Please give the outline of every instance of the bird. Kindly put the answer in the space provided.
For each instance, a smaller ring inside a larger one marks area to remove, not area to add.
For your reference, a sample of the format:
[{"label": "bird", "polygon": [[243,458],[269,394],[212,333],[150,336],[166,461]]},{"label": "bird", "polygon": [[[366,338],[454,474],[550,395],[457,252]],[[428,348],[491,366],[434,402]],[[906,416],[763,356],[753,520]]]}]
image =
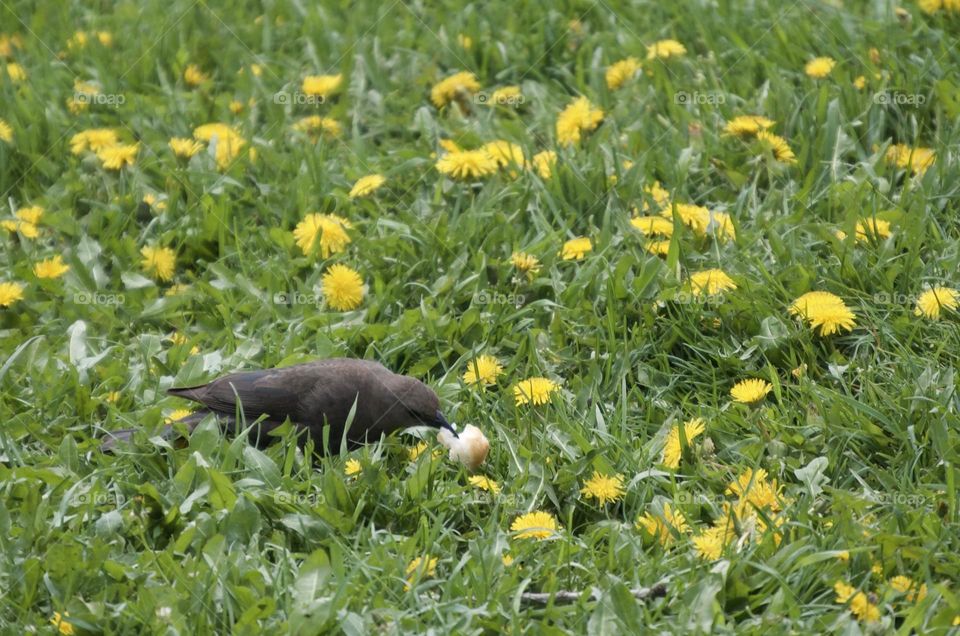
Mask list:
[{"label": "bird", "polygon": [[[251,443],[263,448],[276,438],[268,434],[289,420],[297,429],[298,445],[305,446],[308,440],[313,440],[315,450],[322,454],[338,454],[342,443],[351,450],[400,429],[417,426],[428,426],[458,434],[442,413],[438,396],[431,388],[416,378],[394,373],[378,362],[348,358],[332,358],[278,368],[235,372],[198,386],[169,388],[167,394],[201,403],[204,408],[174,423],[192,430],[208,416],[214,415],[228,434],[237,435],[248,424],[259,422],[249,432]],[[101,446],[102,450],[111,451],[121,442],[130,440],[137,429],[123,429],[108,433]],[[176,435],[174,427],[169,424],[160,435],[168,439]],[[348,429],[347,420],[355,406],[354,416]],[[237,414],[243,415],[239,427]]]}]

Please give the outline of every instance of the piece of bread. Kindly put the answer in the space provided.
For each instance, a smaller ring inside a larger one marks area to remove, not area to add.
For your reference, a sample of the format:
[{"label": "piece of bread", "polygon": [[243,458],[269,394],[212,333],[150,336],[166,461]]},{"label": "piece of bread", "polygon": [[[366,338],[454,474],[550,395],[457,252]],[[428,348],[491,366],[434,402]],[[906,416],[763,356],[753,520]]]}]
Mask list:
[{"label": "piece of bread", "polygon": [[460,461],[470,470],[476,470],[486,459],[490,446],[489,442],[480,429],[472,425],[468,425],[459,433],[459,437],[455,437],[450,431],[442,428],[438,434],[438,441],[445,447],[449,449],[449,456],[451,460]]}]

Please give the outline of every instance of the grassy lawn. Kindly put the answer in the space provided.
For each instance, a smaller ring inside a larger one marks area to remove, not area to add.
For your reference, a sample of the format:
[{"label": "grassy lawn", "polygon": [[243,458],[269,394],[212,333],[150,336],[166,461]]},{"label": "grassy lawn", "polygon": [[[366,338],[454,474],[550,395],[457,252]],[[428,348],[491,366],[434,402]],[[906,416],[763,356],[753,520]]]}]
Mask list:
[{"label": "grassy lawn", "polygon": [[[264,633],[946,633],[960,625],[960,515],[957,492],[960,409],[960,8],[954,0],[592,2],[233,1],[105,2],[5,0],[0,9],[0,633]],[[290,427],[266,450],[222,435],[211,421],[176,445],[156,433],[192,405],[164,393],[237,371],[339,356],[373,359],[433,386],[452,422],[482,428],[493,448],[474,474],[446,456],[431,429],[412,429],[345,455],[316,457],[298,450]],[[144,432],[112,455],[99,450],[105,432],[134,426]]]}]

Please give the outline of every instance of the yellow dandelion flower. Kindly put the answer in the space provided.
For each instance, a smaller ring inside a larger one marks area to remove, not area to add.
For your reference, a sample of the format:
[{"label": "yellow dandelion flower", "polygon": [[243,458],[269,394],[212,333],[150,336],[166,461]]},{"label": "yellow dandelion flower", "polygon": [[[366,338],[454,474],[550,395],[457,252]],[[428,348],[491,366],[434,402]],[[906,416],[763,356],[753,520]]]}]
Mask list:
[{"label": "yellow dandelion flower", "polygon": [[[74,93],[85,98],[101,94],[101,87],[99,83],[88,82],[78,79],[74,80]],[[90,101],[88,98],[86,101]]]},{"label": "yellow dandelion flower", "polygon": [[891,224],[887,221],[874,218],[869,218],[858,221],[855,227],[856,239],[859,243],[871,240],[883,240],[891,237]]},{"label": "yellow dandelion flower", "polygon": [[431,100],[437,108],[441,108],[445,106],[455,99],[464,99],[480,90],[481,87],[474,73],[466,71],[462,71],[447,77],[436,84],[431,90]]},{"label": "yellow dandelion flower", "polygon": [[768,481],[766,469],[760,468],[756,469],[748,469],[735,480],[729,484],[726,490],[727,494],[738,496],[744,502],[758,509],[765,509],[776,512],[782,509],[782,499],[780,493],[781,488],[776,479]]},{"label": "yellow dandelion flower", "polygon": [[112,129],[89,129],[73,135],[71,139],[71,153],[78,155],[88,150],[95,153],[105,148],[115,146],[119,144],[119,138],[117,132]]},{"label": "yellow dandelion flower", "polygon": [[167,424],[173,423],[184,419],[193,414],[193,411],[189,409],[175,409],[168,414],[164,419],[164,422]]},{"label": "yellow dandelion flower", "polygon": [[[215,150],[215,159],[219,170],[224,171],[231,167],[236,160],[240,157],[242,148],[247,144],[246,140],[239,137],[230,137],[222,139],[218,139],[213,143]],[[255,158],[256,154],[255,149],[251,149],[249,155],[251,160]]]},{"label": "yellow dandelion flower", "polygon": [[937,286],[926,290],[918,297],[914,311],[915,316],[922,316],[929,319],[938,320],[941,316],[941,311],[944,309],[955,311],[960,303],[960,291],[955,289],[941,286]]},{"label": "yellow dandelion flower", "polygon": [[380,174],[373,174],[364,176],[357,180],[349,192],[349,198],[358,198],[365,197],[371,194],[379,188],[386,182],[386,178]]},{"label": "yellow dandelion flower", "polygon": [[349,222],[340,216],[314,213],[306,216],[296,227],[293,232],[297,244],[305,255],[315,254],[318,249],[322,258],[327,258],[333,254],[343,252],[352,240],[345,230],[353,228]]},{"label": "yellow dandelion flower", "polygon": [[724,133],[728,135],[742,137],[749,137],[757,134],[774,126],[775,122],[765,117],[756,115],[744,115],[738,116],[727,122],[724,129]]},{"label": "yellow dandelion flower", "polygon": [[16,209],[15,216],[22,222],[35,225],[39,223],[44,213],[44,207],[34,205]]},{"label": "yellow dandelion flower", "polygon": [[201,151],[203,147],[200,142],[189,138],[171,138],[168,143],[169,146],[177,157],[189,159]]},{"label": "yellow dandelion flower", "polygon": [[519,272],[524,273],[531,279],[539,272],[541,267],[539,259],[532,255],[522,252],[513,252],[511,256],[511,263]]},{"label": "yellow dandelion flower", "polygon": [[333,137],[337,137],[341,135],[341,127],[338,121],[331,118],[317,115],[313,115],[302,118],[293,124],[293,129],[299,132],[305,133],[314,137],[322,134],[326,134]]},{"label": "yellow dandelion flower", "polygon": [[523,103],[523,96],[519,86],[508,86],[497,89],[493,92],[487,105],[515,105]]},{"label": "yellow dandelion flower", "polygon": [[67,47],[70,49],[82,48],[86,46],[89,40],[89,35],[83,31],[76,31],[67,41]]},{"label": "yellow dandelion flower", "polygon": [[113,36],[111,32],[105,31],[98,31],[96,34],[97,39],[102,46],[107,47],[111,47],[113,43]]},{"label": "yellow dandelion flower", "polygon": [[18,34],[8,35],[4,33],[0,33],[0,57],[12,57],[14,54],[14,50],[22,47],[22,39]]},{"label": "yellow dandelion flower", "polygon": [[848,550],[844,550],[837,553],[836,558],[841,561],[847,563],[850,561],[850,555]]},{"label": "yellow dandelion flower", "polygon": [[636,76],[641,68],[640,61],[633,57],[628,57],[613,64],[606,69],[605,78],[608,88],[612,90],[618,90],[627,82]]},{"label": "yellow dandelion flower", "polygon": [[841,581],[837,581],[834,585],[837,603],[848,605],[851,612],[862,622],[877,622],[880,618],[880,613],[878,608],[874,604],[870,602],[869,598],[865,593],[857,591],[851,586]]},{"label": "yellow dandelion flower", "polygon": [[60,277],[70,269],[69,265],[63,264],[62,256],[58,255],[48,259],[42,260],[34,265],[33,270],[35,276],[42,279],[55,279]]},{"label": "yellow dandelion flower", "polygon": [[168,338],[173,345],[178,346],[185,345],[188,341],[188,337],[184,334],[180,332],[173,332]]},{"label": "yellow dandelion flower", "polygon": [[[672,469],[678,468],[680,464],[682,452],[680,433],[680,424],[674,424],[670,431],[666,437],[661,458],[661,463],[666,467]],[[693,440],[703,433],[705,429],[705,421],[701,418],[694,418],[682,424],[684,436],[688,445],[692,444]]]},{"label": "yellow dandelion flower", "polygon": [[189,86],[196,87],[210,80],[210,76],[206,74],[195,64],[189,64],[184,71],[183,76],[186,83]]},{"label": "yellow dandelion flower", "polygon": [[773,156],[778,162],[790,164],[796,163],[796,157],[788,142],[784,138],[765,130],[757,133],[756,138],[762,146],[772,152]]},{"label": "yellow dandelion flower", "polygon": [[910,169],[915,174],[922,174],[935,163],[936,159],[935,152],[929,148],[920,147],[914,148],[910,146],[902,144],[894,144],[887,149],[885,156],[886,161],[896,165],[900,168]]},{"label": "yellow dandelion flower", "polygon": [[[508,554],[506,554],[501,557],[502,564],[506,567],[511,566],[514,562],[514,557]],[[960,624],[959,622],[954,624]],[[960,620],[960,617],[957,618]]]},{"label": "yellow dandelion flower", "polygon": [[322,281],[323,293],[329,306],[338,311],[347,311],[357,308],[362,302],[364,294],[363,280],[358,272],[344,265],[336,264],[331,266],[323,276]]},{"label": "yellow dandelion flower", "polygon": [[674,225],[670,220],[660,216],[642,216],[631,219],[631,224],[634,228],[640,231],[647,236],[654,236],[658,235],[662,236],[671,237],[674,231]]},{"label": "yellow dandelion flower", "polygon": [[427,555],[424,557],[418,557],[412,560],[408,565],[405,571],[405,575],[407,579],[405,586],[405,590],[409,590],[414,582],[419,579],[430,578],[435,576],[438,562],[438,558]]},{"label": "yellow dandelion flower", "polygon": [[24,238],[31,239],[36,239],[39,235],[39,229],[36,224],[27,222],[10,220],[0,221],[0,226],[12,233],[16,233],[19,232]]},{"label": "yellow dandelion flower", "polygon": [[349,459],[345,462],[344,469],[344,474],[349,477],[359,475],[362,471],[362,465],[360,461],[356,459]]},{"label": "yellow dandelion flower", "polygon": [[838,581],[833,584],[833,590],[837,596],[836,603],[846,603],[857,592],[856,588],[841,581]]},{"label": "yellow dandelion flower", "polygon": [[417,572],[423,572],[423,576],[434,576],[436,572],[436,567],[438,562],[438,558],[433,558],[428,555],[425,557],[418,557],[412,560],[408,565],[405,572],[408,576]]},{"label": "yellow dandelion flower", "polygon": [[235,115],[241,114],[245,107],[244,103],[238,100],[231,100],[228,105],[228,109]]},{"label": "yellow dandelion flower", "polygon": [[892,589],[899,593],[906,593],[908,602],[920,602],[927,596],[927,588],[924,583],[918,587],[911,578],[903,575],[899,575],[891,578],[888,583]]},{"label": "yellow dandelion flower", "polygon": [[888,582],[892,588],[898,592],[907,592],[913,584],[913,580],[908,576],[899,575],[890,578]]},{"label": "yellow dandelion flower", "polygon": [[464,49],[469,50],[472,48],[473,42],[472,38],[466,35],[461,33],[457,37],[458,44]]},{"label": "yellow dandelion flower", "polygon": [[422,453],[428,449],[428,446],[426,442],[420,442],[412,447],[406,449],[407,454],[410,461],[414,461],[419,458]]},{"label": "yellow dandelion flower", "polygon": [[550,179],[557,161],[557,153],[550,150],[546,150],[535,154],[532,158],[532,163],[537,173],[542,179],[546,180]]},{"label": "yellow dandelion flower", "polygon": [[485,476],[476,475],[468,477],[468,480],[471,485],[479,489],[490,492],[497,495],[501,490],[501,488],[497,483],[497,482]]},{"label": "yellow dandelion flower", "polygon": [[226,124],[215,122],[199,126],[194,130],[193,135],[195,139],[212,144],[215,148],[215,159],[220,170],[227,170],[239,156],[242,149],[247,143],[236,129]]},{"label": "yellow dandelion flower", "polygon": [[856,592],[856,589],[842,581],[837,581],[834,585],[834,589],[836,596],[836,602],[845,604]]},{"label": "yellow dandelion flower", "polygon": [[675,212],[684,224],[690,227],[699,235],[703,236],[709,233],[714,235],[717,239],[722,241],[736,239],[736,232],[731,218],[728,214],[717,211],[712,211],[705,207],[689,204],[676,203],[672,207],[661,210],[661,215],[667,218],[672,219]]},{"label": "yellow dandelion flower", "polygon": [[[918,0],[918,6],[926,13],[931,14],[941,10],[952,13],[960,13],[960,0]],[[960,622],[955,622],[954,624],[960,624]]]},{"label": "yellow dandelion flower", "polygon": [[168,281],[172,279],[175,271],[176,254],[172,248],[151,246],[145,246],[140,251],[143,258],[141,262],[141,266],[145,271],[161,281]]},{"label": "yellow dandelion flower", "polygon": [[449,152],[436,162],[436,167],[439,172],[452,178],[464,180],[486,177],[495,173],[498,166],[497,162],[486,150],[473,150],[471,151],[461,151]]},{"label": "yellow dandelion flower", "polygon": [[677,57],[685,55],[687,51],[685,47],[678,41],[671,39],[664,39],[654,43],[647,48],[647,60],[660,59],[667,59],[673,57]]},{"label": "yellow dandelion flower", "polygon": [[578,144],[581,139],[582,133],[594,131],[604,119],[604,112],[600,109],[594,107],[586,97],[581,96],[577,98],[558,115],[556,126],[557,141],[562,145],[567,146]]},{"label": "yellow dandelion flower", "polygon": [[15,83],[23,81],[28,77],[26,71],[19,63],[8,63],[6,66],[6,73],[10,80]]},{"label": "yellow dandelion flower", "polygon": [[816,57],[808,62],[805,66],[804,71],[810,77],[816,79],[821,79],[829,76],[836,64],[835,60],[829,57]]},{"label": "yellow dandelion flower", "polygon": [[438,145],[446,152],[450,153],[459,152],[463,152],[464,149],[459,146],[456,142],[450,139],[438,139]]},{"label": "yellow dandelion flower", "polygon": [[70,615],[66,612],[62,613],[58,612],[54,612],[53,616],[50,620],[50,623],[57,628],[58,633],[64,636],[73,636],[75,633],[74,625],[65,619]]},{"label": "yellow dandelion flower", "polygon": [[74,82],[74,92],[88,96],[93,96],[101,93],[100,86],[97,84],[76,79]]},{"label": "yellow dandelion flower", "polygon": [[126,166],[130,166],[134,164],[139,148],[139,144],[131,144],[129,145],[120,144],[100,149],[96,152],[96,156],[102,163],[104,168],[112,170],[119,170]]},{"label": "yellow dandelion flower", "polygon": [[13,130],[9,124],[4,120],[0,118],[0,140],[1,140],[7,143],[11,143],[13,139]]},{"label": "yellow dandelion flower", "polygon": [[860,75],[853,80],[853,86],[858,90],[862,90],[866,87],[867,83],[867,79],[864,75]]},{"label": "yellow dandelion flower", "polygon": [[672,211],[669,207],[661,211],[661,215],[667,218],[672,218],[674,212],[679,217],[682,223],[693,229],[696,233],[701,235],[705,234],[710,223],[710,211],[708,208],[691,204],[677,203],[672,206]]},{"label": "yellow dandelion flower", "polygon": [[81,100],[76,97],[71,97],[65,101],[68,109],[71,114],[78,114],[87,111],[89,108],[89,104],[86,100]]},{"label": "yellow dandelion flower", "polygon": [[[650,196],[659,209],[669,208],[671,203],[670,198],[670,193],[662,187],[658,180],[643,188],[644,193]],[[650,210],[649,204],[644,202],[643,210],[646,212]],[[669,214],[666,216],[673,216]]]},{"label": "yellow dandelion flower", "polygon": [[737,383],[730,389],[730,395],[734,401],[746,404],[753,404],[765,398],[768,393],[772,390],[772,385],[764,380],[758,379],[747,379]]},{"label": "yellow dandelion flower", "polygon": [[537,405],[541,405],[547,403],[555,392],[559,389],[559,385],[547,378],[541,377],[534,377],[521,381],[515,385],[513,392],[516,405],[530,404]]},{"label": "yellow dandelion flower", "polygon": [[663,257],[668,255],[671,242],[670,240],[659,240],[657,241],[649,241],[644,244],[644,249],[650,254]]},{"label": "yellow dandelion flower", "polygon": [[561,250],[560,255],[564,260],[582,260],[586,254],[593,249],[592,243],[590,239],[586,237],[578,237],[565,242]]},{"label": "yellow dandelion flower", "polygon": [[9,307],[23,298],[23,286],[17,283],[11,282],[0,282],[0,307]]},{"label": "yellow dandelion flower", "polygon": [[736,537],[735,533],[728,523],[721,522],[704,530],[700,533],[692,538],[692,542],[696,552],[700,557],[711,561],[719,559],[722,555],[724,550]]},{"label": "yellow dandelion flower", "polygon": [[789,309],[791,315],[798,316],[805,320],[813,330],[820,329],[820,336],[832,335],[839,332],[852,330],[856,324],[854,312],[848,308],[842,299],[832,293],[821,291],[813,291],[805,294],[796,299]]},{"label": "yellow dandelion flower", "polygon": [[465,384],[472,385],[477,385],[482,386],[495,384],[499,376],[503,374],[503,370],[498,360],[492,356],[486,355],[482,355],[469,362],[467,370],[462,376]]},{"label": "yellow dandelion flower", "polygon": [[532,539],[541,540],[550,538],[556,534],[558,530],[558,524],[556,518],[550,513],[542,511],[535,511],[518,516],[511,525],[510,530],[516,533],[515,538],[520,539]]},{"label": "yellow dandelion flower", "polygon": [[488,143],[482,146],[480,150],[486,152],[496,163],[499,168],[514,166],[522,168],[527,164],[522,149],[519,145],[507,141],[497,140]]},{"label": "yellow dandelion flower", "polygon": [[662,516],[655,515],[649,512],[645,513],[636,520],[636,527],[645,531],[657,539],[662,546],[667,547],[673,543],[675,534],[687,533],[690,529],[682,512],[673,509],[668,501],[663,506]]},{"label": "yellow dandelion flower", "polygon": [[600,506],[619,501],[624,496],[624,480],[622,475],[618,474],[612,476],[608,476],[595,471],[590,479],[585,482],[581,490],[582,495],[588,499],[595,499]]},{"label": "yellow dandelion flower", "polygon": [[334,75],[318,75],[306,76],[303,80],[301,88],[302,92],[308,95],[325,98],[333,93],[340,87],[342,80],[342,74]]},{"label": "yellow dandelion flower", "polygon": [[719,269],[709,269],[696,272],[690,275],[690,284],[694,295],[699,296],[706,295],[710,296],[722,293],[729,290],[737,289],[737,284],[726,273]]}]

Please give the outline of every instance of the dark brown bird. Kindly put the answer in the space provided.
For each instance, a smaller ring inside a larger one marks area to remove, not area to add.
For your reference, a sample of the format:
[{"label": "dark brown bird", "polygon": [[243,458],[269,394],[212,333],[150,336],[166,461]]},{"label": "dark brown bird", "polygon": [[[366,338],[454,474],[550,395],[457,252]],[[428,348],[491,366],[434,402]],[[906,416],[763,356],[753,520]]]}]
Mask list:
[{"label": "dark brown bird", "polygon": [[[302,446],[310,438],[319,452],[339,453],[342,439],[350,449],[400,429],[424,425],[447,429],[456,434],[439,409],[439,399],[434,391],[417,379],[393,373],[377,362],[340,358],[317,361],[283,368],[232,373],[200,386],[168,389],[168,394],[202,403],[205,408],[177,422],[192,431],[205,417],[214,414],[229,433],[235,434],[245,426],[237,427],[237,413],[241,413],[247,426],[263,418],[250,432],[252,443],[263,446],[273,441],[269,433],[289,419],[299,431],[298,441]],[[129,440],[136,429],[112,431],[102,445],[103,450],[110,450],[120,441]],[[356,410],[348,431],[344,428],[355,403]],[[173,426],[164,430],[166,438],[174,435]],[[325,444],[325,425],[329,427]]]}]

